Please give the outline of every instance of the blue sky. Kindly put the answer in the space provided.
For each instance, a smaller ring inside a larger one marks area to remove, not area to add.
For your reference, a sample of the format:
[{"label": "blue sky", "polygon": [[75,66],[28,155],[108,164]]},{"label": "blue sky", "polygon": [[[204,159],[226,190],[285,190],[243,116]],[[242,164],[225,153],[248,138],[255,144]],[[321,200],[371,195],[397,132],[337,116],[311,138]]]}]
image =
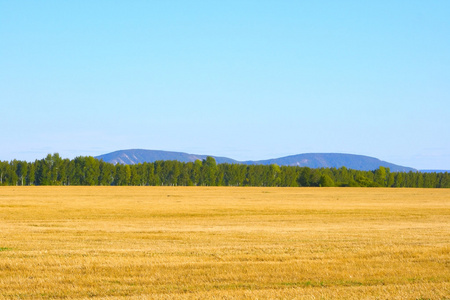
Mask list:
[{"label": "blue sky", "polygon": [[18,159],[31,161],[56,152],[69,159],[80,155],[98,155],[122,149],[140,148],[226,156],[240,160],[264,159],[309,152],[340,152],[373,156],[387,161],[420,169],[450,169],[450,1],[112,1],[0,1],[0,121],[1,135],[0,160]]}]

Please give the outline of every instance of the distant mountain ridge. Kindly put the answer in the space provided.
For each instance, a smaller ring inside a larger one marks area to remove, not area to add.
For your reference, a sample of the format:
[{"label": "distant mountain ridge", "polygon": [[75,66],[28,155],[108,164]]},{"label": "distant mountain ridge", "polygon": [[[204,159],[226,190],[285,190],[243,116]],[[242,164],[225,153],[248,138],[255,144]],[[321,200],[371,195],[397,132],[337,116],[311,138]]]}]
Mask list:
[{"label": "distant mountain ridge", "polygon": [[[103,161],[115,164],[135,164],[147,162],[151,162],[169,160],[174,160],[182,162],[193,162],[197,160],[202,160],[211,155],[204,155],[190,154],[181,152],[177,152],[157,150],[131,149],[129,150],[121,150],[102,155],[95,157],[95,158],[103,160]],[[240,163],[238,161],[224,157],[211,156],[214,157],[217,163]]]},{"label": "distant mountain ridge", "polygon": [[450,173],[450,170],[433,169],[428,169],[422,170],[421,168],[420,172],[425,173]]},{"label": "distant mountain ridge", "polygon": [[417,172],[418,170],[408,167],[398,165],[367,156],[351,154],[335,153],[310,153],[294,155],[284,157],[265,160],[253,161],[239,161],[225,157],[219,157],[211,155],[201,155],[158,150],[131,149],[127,150],[121,150],[101,155],[94,158],[115,164],[134,164],[167,160],[174,160],[182,162],[193,162],[197,160],[202,160],[209,156],[213,157],[218,164],[225,163],[261,165],[265,165],[276,164],[280,166],[297,166],[315,168],[338,168],[345,167],[349,169],[369,171],[377,169],[381,166],[388,168],[393,172],[408,172],[410,171]]}]

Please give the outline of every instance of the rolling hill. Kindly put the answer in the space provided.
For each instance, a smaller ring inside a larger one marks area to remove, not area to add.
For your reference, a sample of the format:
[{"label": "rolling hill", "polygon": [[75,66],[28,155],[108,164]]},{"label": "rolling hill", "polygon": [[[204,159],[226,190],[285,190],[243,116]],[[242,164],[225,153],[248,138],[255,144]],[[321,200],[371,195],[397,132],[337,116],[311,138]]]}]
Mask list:
[{"label": "rolling hill", "polygon": [[187,154],[189,153],[154,150],[131,149],[129,150],[121,150],[98,156],[95,158],[114,164],[135,164],[147,162],[153,162],[163,160],[174,160],[182,162],[193,162],[197,160],[202,160],[209,156],[214,157],[217,163],[256,164],[268,165],[272,164],[276,164],[280,166],[297,166],[315,168],[339,168],[344,166],[349,169],[362,170],[368,171],[377,169],[381,166],[388,168],[393,172],[408,172],[410,171],[417,172],[416,169],[398,165],[367,156],[350,154],[334,153],[313,153],[301,154],[265,160],[253,161],[238,161],[230,158],[207,155]]}]

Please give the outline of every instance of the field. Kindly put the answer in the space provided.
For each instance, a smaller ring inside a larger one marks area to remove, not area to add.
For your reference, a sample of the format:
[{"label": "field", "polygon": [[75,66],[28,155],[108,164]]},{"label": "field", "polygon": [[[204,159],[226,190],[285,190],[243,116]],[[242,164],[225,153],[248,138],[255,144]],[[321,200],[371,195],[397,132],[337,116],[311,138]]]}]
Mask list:
[{"label": "field", "polygon": [[0,299],[52,299],[63,298],[150,299],[450,299],[450,189],[318,188],[143,187],[0,187]]}]

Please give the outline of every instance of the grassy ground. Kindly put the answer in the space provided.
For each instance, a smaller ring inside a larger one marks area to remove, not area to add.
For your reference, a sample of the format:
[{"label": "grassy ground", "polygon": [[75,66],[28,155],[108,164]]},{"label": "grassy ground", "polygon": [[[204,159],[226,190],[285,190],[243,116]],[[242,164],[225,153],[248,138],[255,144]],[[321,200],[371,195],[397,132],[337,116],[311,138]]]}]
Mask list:
[{"label": "grassy ground", "polygon": [[68,298],[142,299],[365,299],[450,299],[450,190],[426,189],[325,188],[137,187],[0,187],[0,298],[13,299]]}]

